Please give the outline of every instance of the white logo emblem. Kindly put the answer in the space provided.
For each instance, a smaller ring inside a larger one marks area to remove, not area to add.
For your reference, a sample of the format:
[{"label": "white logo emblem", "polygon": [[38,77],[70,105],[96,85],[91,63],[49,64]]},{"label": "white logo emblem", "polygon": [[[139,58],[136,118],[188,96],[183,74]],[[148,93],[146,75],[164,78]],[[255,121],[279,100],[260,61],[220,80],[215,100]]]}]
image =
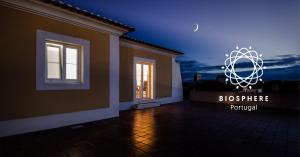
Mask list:
[{"label": "white logo emblem", "polygon": [[[227,78],[226,79],[226,83],[228,80],[232,83],[231,84],[235,85],[237,89],[240,87],[245,88],[249,87],[247,88],[252,89],[251,85],[255,85],[258,81],[262,81],[261,77],[263,74],[263,64],[263,60],[259,57],[262,57],[262,54],[258,55],[258,54],[250,45],[249,49],[245,48],[239,48],[237,45],[236,50],[231,51],[230,55],[226,54],[225,56],[227,57],[224,63],[225,66],[220,67],[225,70],[224,71],[224,72]],[[250,61],[251,64],[252,62],[253,68],[251,74],[247,76],[241,76],[237,74],[238,68],[242,68],[236,65],[237,61],[242,60],[240,59]]]}]

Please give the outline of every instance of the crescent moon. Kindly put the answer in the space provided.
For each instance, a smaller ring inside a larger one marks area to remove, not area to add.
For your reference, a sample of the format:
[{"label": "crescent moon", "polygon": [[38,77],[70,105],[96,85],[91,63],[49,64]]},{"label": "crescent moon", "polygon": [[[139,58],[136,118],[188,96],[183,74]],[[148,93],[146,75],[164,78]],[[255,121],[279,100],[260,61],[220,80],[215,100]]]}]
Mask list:
[{"label": "crescent moon", "polygon": [[196,24],[196,29],[195,27],[194,32],[198,31],[199,26],[200,25]]}]

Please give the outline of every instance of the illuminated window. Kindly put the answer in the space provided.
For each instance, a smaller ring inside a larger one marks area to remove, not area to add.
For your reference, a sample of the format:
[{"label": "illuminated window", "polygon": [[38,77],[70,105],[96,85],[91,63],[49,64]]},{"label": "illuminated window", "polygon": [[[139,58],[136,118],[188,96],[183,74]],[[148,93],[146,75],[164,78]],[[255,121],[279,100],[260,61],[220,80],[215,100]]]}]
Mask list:
[{"label": "illuminated window", "polygon": [[77,80],[78,80],[79,75],[79,71],[80,67],[78,63],[78,60],[80,60],[78,49],[74,48],[66,48],[66,79]]},{"label": "illuminated window", "polygon": [[36,43],[36,90],[81,90],[90,88],[90,41],[83,39],[75,37],[54,33],[41,30],[37,30]]},{"label": "illuminated window", "polygon": [[61,46],[57,46],[48,44],[46,45],[47,61],[47,78],[50,79],[61,79]]},{"label": "illuminated window", "polygon": [[139,62],[135,64],[136,68],[136,86],[135,84],[136,89],[135,93],[136,97],[136,99],[153,99],[153,64],[148,62]]},{"label": "illuminated window", "polygon": [[46,75],[47,73],[46,81],[51,83],[52,82],[81,82],[80,73],[81,69],[81,65],[80,62],[82,59],[80,53],[81,55],[81,46],[77,45],[77,46],[61,43],[48,41],[46,43],[46,68],[47,70]]}]

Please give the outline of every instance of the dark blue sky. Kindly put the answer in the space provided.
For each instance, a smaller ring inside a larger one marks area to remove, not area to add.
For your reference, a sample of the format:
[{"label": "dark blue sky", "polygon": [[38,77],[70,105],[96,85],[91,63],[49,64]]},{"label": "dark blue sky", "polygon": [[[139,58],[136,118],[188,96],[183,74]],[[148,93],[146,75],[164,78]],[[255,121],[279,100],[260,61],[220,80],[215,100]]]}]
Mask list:
[{"label": "dark blue sky", "polygon": [[[244,47],[252,46],[255,50],[262,54],[267,67],[264,71],[264,79],[299,80],[300,60],[300,4],[299,0],[201,0],[184,0],[179,1],[169,0],[96,0],[62,0],[65,2],[127,24],[136,28],[135,32],[129,34],[130,36],[162,46],[182,51],[186,54],[178,59],[182,64],[182,76],[185,81],[190,80],[195,72],[199,72],[203,74],[203,79],[214,79],[217,74],[222,72],[218,68],[224,64],[225,54],[228,53],[237,46]],[[199,24],[199,31],[193,32],[195,24]]]}]

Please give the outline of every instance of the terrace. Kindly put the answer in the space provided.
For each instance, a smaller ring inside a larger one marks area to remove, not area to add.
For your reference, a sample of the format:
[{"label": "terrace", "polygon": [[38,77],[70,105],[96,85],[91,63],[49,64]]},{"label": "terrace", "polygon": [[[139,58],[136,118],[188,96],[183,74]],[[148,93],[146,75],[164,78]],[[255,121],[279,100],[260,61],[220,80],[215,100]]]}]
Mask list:
[{"label": "terrace", "polygon": [[297,111],[289,111],[265,109],[250,112],[246,111],[232,111],[228,109],[228,105],[201,103],[181,102],[160,107],[141,110],[134,110],[121,112],[119,118],[110,119],[79,125],[26,134],[2,138],[0,140],[0,156],[23,156],[38,157],[51,156],[64,157],[87,156],[91,157],[96,156],[153,156],[157,157],[170,156],[241,156],[280,156],[299,157],[299,115]]}]

